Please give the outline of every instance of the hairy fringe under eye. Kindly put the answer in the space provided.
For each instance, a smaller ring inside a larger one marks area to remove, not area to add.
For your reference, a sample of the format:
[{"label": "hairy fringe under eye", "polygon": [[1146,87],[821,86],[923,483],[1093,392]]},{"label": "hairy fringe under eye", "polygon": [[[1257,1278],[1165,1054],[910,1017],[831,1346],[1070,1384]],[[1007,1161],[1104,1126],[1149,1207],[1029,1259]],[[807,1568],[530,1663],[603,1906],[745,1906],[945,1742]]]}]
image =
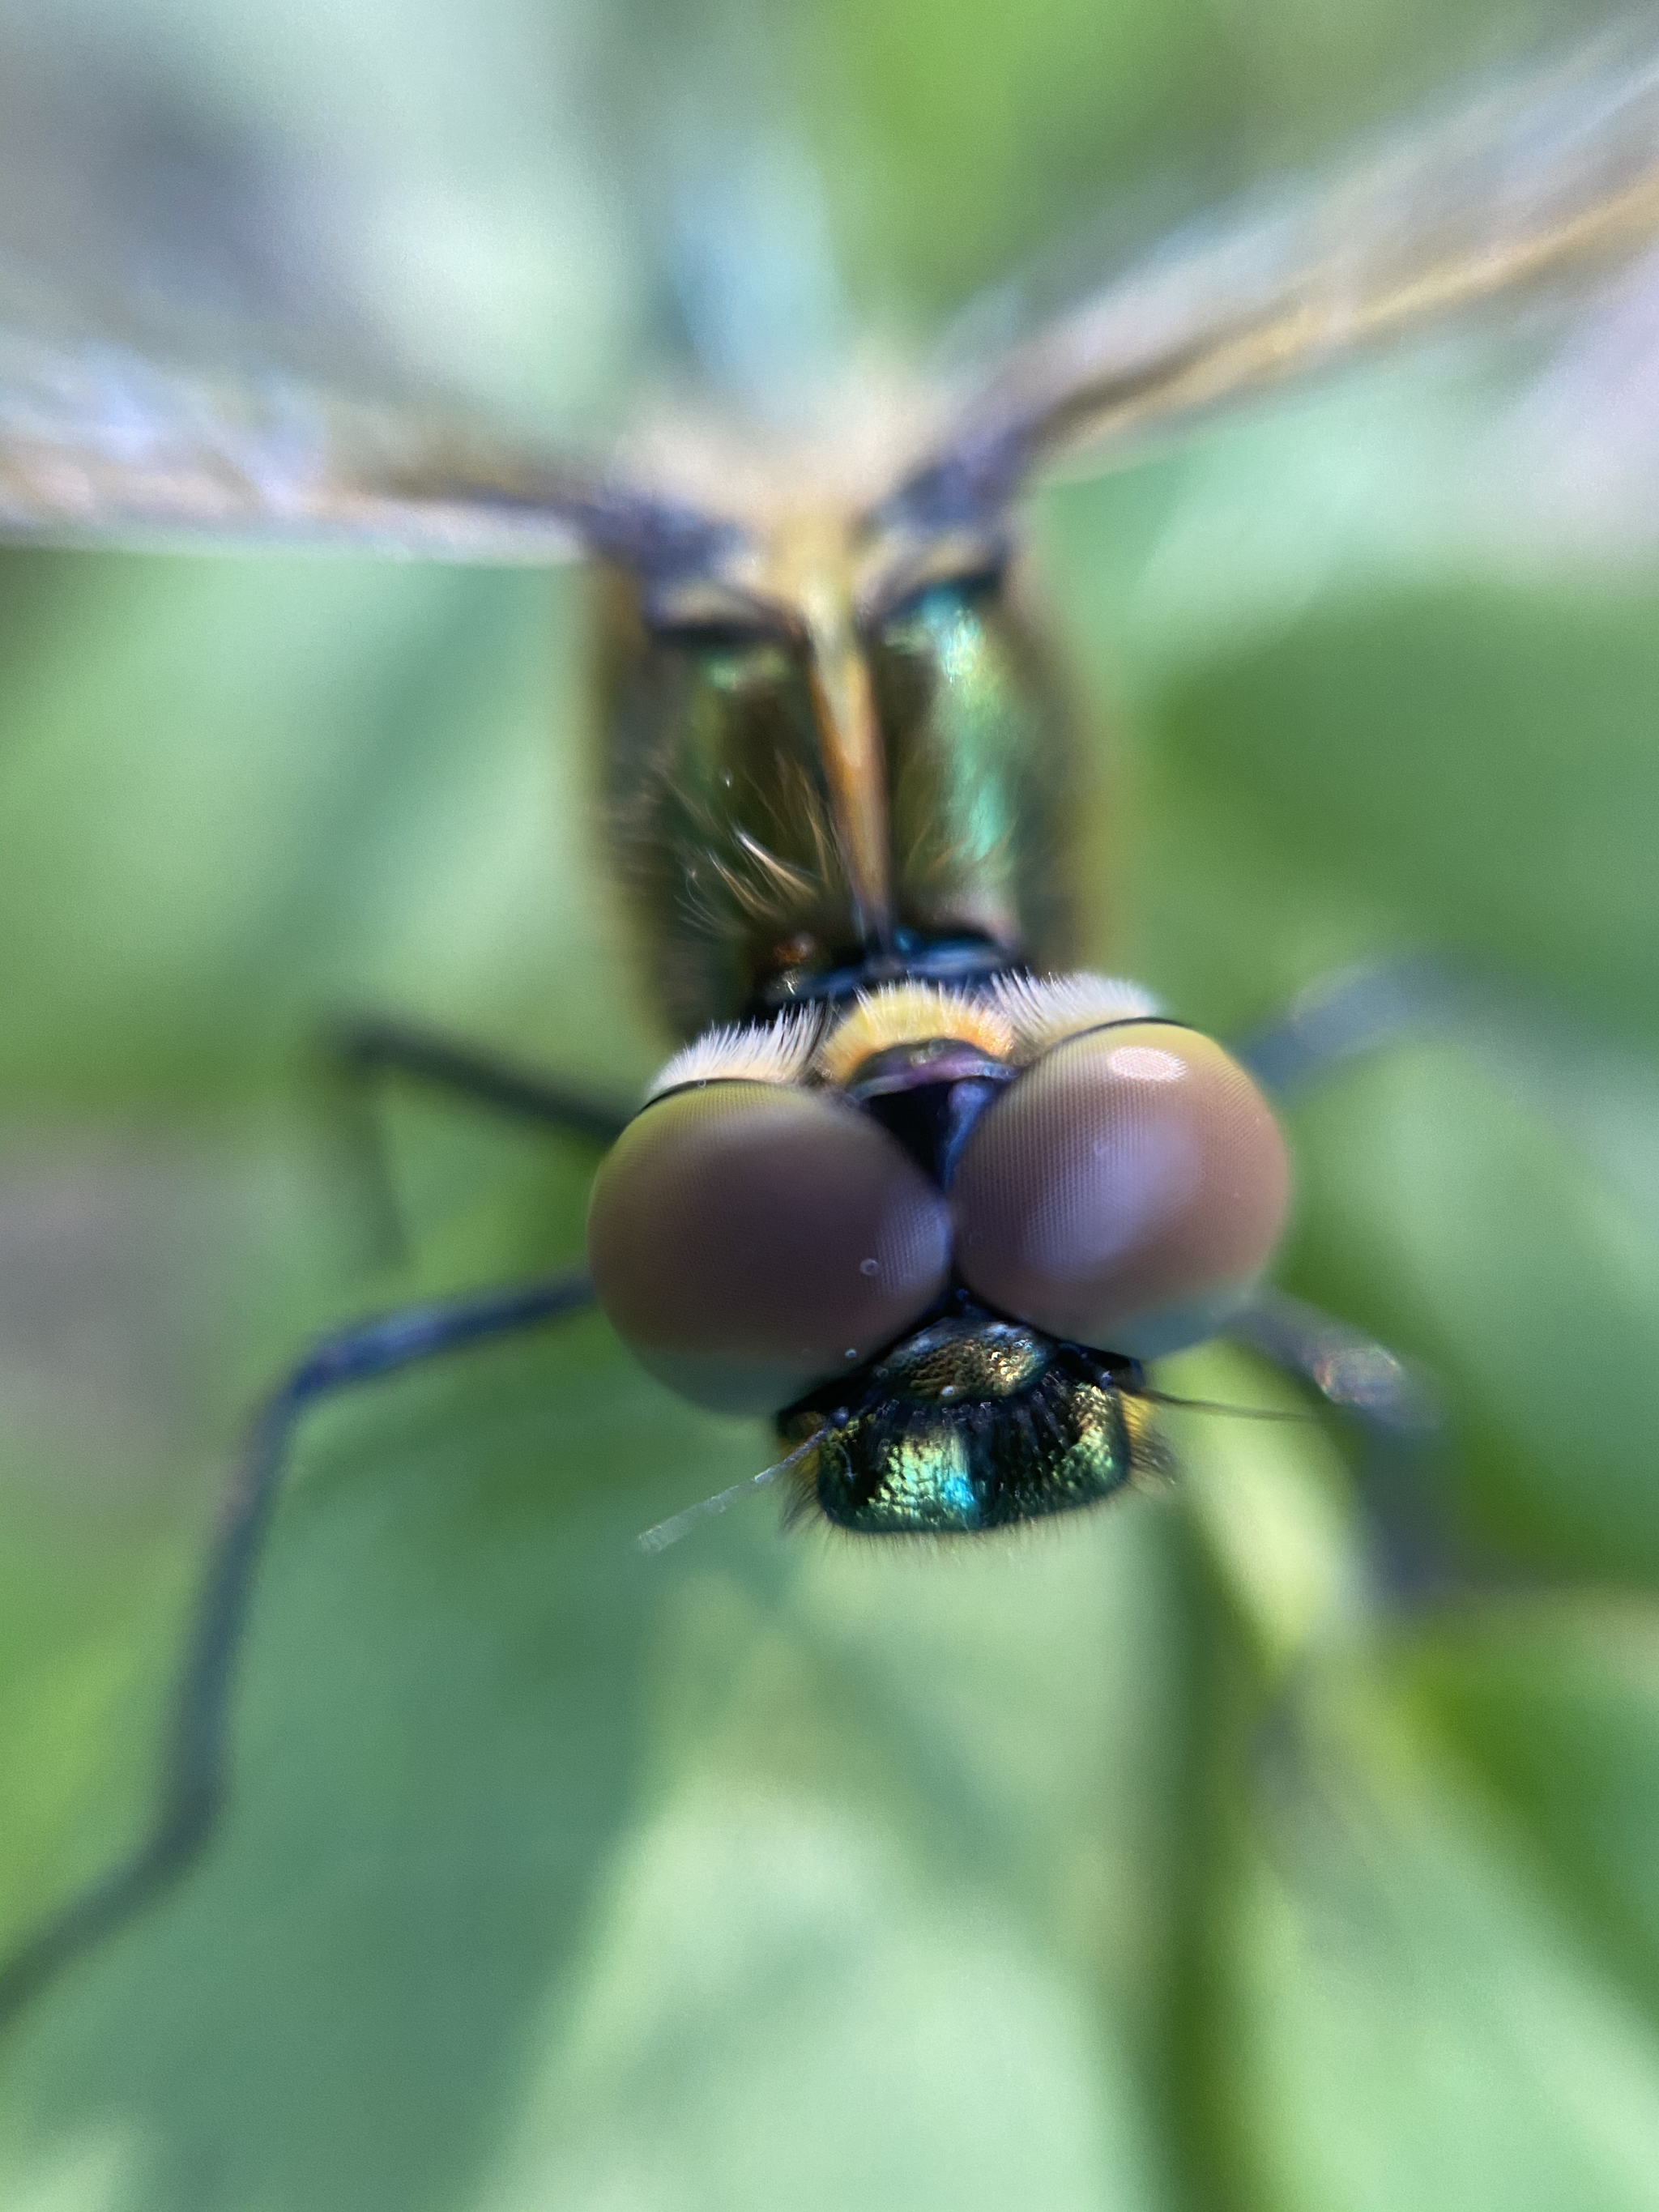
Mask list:
[{"label": "hairy fringe under eye", "polygon": [[744,1080],[787,1085],[801,1082],[811,1066],[823,1025],[823,1013],[814,1006],[789,1010],[771,1023],[725,1025],[708,1030],[674,1055],[659,1072],[646,1090],[646,1103],[672,1090],[717,1080]]},{"label": "hairy fringe under eye", "polygon": [[1012,1058],[1022,1063],[1033,1060],[1066,1039],[1112,1022],[1157,1015],[1162,1011],[1158,1000],[1143,988],[1123,979],[1104,977],[1087,971],[1051,977],[1010,976],[999,979],[991,988],[990,1000],[1011,1028],[1013,1039]]}]

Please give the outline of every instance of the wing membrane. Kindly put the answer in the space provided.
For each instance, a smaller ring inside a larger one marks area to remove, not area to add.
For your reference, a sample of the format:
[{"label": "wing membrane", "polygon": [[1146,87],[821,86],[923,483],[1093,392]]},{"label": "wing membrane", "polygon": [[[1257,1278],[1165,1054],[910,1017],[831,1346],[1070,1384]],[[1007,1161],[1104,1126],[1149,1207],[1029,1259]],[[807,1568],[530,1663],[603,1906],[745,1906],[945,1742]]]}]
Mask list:
[{"label": "wing membrane", "polygon": [[535,504],[495,507],[455,489],[477,477],[480,456],[467,456],[453,436],[410,415],[327,398],[277,375],[240,380],[166,368],[115,342],[61,343],[0,327],[0,528],[10,535],[99,541],[338,542],[463,558],[562,559],[580,545],[577,520],[593,487],[572,473],[544,476],[501,462],[489,479],[542,495]]},{"label": "wing membrane", "polygon": [[177,546],[293,544],[374,549],[453,561],[547,562],[595,550],[643,570],[666,570],[700,556],[726,534],[726,525],[562,458],[516,448],[434,412],[332,395],[278,372],[234,374],[169,366],[112,338],[56,339],[0,322],[0,535],[49,541]]},{"label": "wing membrane", "polygon": [[937,451],[902,484],[890,507],[902,520],[933,525],[967,519],[1003,505],[1034,470],[1084,453],[1106,465],[1115,446],[1202,410],[1303,376],[1509,295],[1524,295],[1607,269],[1659,238],[1659,54],[1620,50],[1599,49],[1526,84],[1484,95],[1427,128],[1265,204],[1253,199],[1117,281],[1012,354],[961,411]]},{"label": "wing membrane", "polygon": [[714,525],[602,470],[494,430],[492,416],[431,394],[445,373],[383,313],[377,293],[393,280],[396,257],[376,235],[374,175],[347,155],[319,176],[316,146],[286,130],[280,104],[240,106],[192,52],[167,40],[88,41],[74,9],[14,17],[0,9],[0,537],[164,545],[347,544],[447,559],[541,562],[592,548],[648,563],[706,537]]}]

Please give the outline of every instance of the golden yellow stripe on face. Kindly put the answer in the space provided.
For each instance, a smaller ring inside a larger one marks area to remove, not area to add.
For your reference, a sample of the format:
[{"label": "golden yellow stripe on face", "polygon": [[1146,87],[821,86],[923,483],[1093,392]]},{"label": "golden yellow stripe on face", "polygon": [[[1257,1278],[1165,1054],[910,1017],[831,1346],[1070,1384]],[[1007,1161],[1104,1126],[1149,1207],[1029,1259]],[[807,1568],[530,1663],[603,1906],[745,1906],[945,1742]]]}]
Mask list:
[{"label": "golden yellow stripe on face", "polygon": [[846,1084],[866,1059],[892,1046],[949,1037],[975,1046],[991,1058],[1006,1060],[1013,1051],[1013,1030],[1008,1019],[990,1000],[926,982],[898,982],[863,996],[826,1037],[818,1051],[815,1067],[820,1080],[834,1085]]},{"label": "golden yellow stripe on face", "polygon": [[809,681],[826,782],[858,924],[866,944],[889,939],[892,927],[890,860],[883,748],[867,662],[857,626],[853,519],[842,509],[825,507],[791,516],[780,526],[768,550],[766,590],[799,615],[810,653]]}]

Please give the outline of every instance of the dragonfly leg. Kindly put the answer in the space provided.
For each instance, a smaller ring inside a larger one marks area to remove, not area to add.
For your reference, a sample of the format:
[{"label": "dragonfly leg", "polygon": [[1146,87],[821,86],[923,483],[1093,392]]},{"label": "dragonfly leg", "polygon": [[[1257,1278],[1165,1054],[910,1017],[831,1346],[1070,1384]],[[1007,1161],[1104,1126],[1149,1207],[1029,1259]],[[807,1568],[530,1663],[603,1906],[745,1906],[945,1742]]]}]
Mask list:
[{"label": "dragonfly leg", "polygon": [[1463,1026],[1474,1017],[1491,1014],[1502,994],[1494,981],[1438,955],[1419,954],[1358,966],[1318,980],[1300,994],[1283,1015],[1232,1045],[1234,1054],[1270,1095],[1280,1098],[1352,1058]]},{"label": "dragonfly leg", "polygon": [[1437,1396],[1423,1374],[1375,1340],[1285,1292],[1267,1289],[1230,1326],[1226,1334],[1316,1390],[1328,1403],[1352,1417],[1362,1437],[1359,1481],[1378,1547],[1377,1565],[1385,1590],[1401,1603],[1416,1602],[1468,1579],[1450,1547],[1435,1478],[1444,1466],[1443,1419]]},{"label": "dragonfly leg", "polygon": [[338,1076],[361,1085],[390,1074],[428,1085],[483,1108],[605,1146],[612,1143],[632,1116],[629,1105],[547,1077],[510,1059],[395,1018],[354,1018],[334,1024],[324,1036],[324,1052]]},{"label": "dragonfly leg", "polygon": [[323,1060],[331,1075],[356,1186],[367,1195],[376,1257],[395,1262],[408,1257],[408,1243],[388,1163],[383,1128],[368,1094],[386,1077],[412,1081],[488,1110],[608,1148],[626,1125],[632,1110],[620,1102],[552,1079],[505,1057],[465,1044],[421,1026],[390,1018],[356,1017],[332,1024],[322,1040]]},{"label": "dragonfly leg", "polygon": [[476,1344],[495,1340],[586,1306],[592,1290],[584,1270],[530,1284],[408,1307],[348,1326],[319,1339],[266,1398],[252,1419],[225,1492],[173,1698],[155,1809],[149,1830],[130,1852],[76,1895],[0,1963],[0,2029],[73,1960],[112,1935],[172,1886],[203,1852],[224,1801],[231,1692],[258,1559],[286,1467],[295,1428],[307,1409],[334,1394]]},{"label": "dragonfly leg", "polygon": [[[1416,954],[1347,969],[1310,986],[1283,1016],[1237,1045],[1237,1056],[1270,1094],[1279,1099],[1360,1054],[1438,1036],[1450,1037],[1506,1088],[1573,1130],[1589,1103],[1638,1101],[1645,1113],[1651,1070],[1577,1012],[1545,992],[1449,956]],[[1354,1415],[1366,1438],[1362,1470],[1388,1583],[1401,1598],[1440,1588],[1508,1579],[1497,1563],[1456,1555],[1440,1498],[1446,1451],[1431,1392],[1419,1373],[1339,1322],[1274,1293],[1255,1307],[1237,1333]]]},{"label": "dragonfly leg", "polygon": [[[1385,1621],[1398,1624],[1493,1578],[1490,1568],[1460,1546],[1443,1510],[1446,1447],[1441,1407],[1424,1374],[1375,1340],[1289,1294],[1269,1291],[1261,1295],[1228,1334],[1267,1357],[1352,1419],[1361,1436],[1357,1469],[1370,1543],[1365,1587]],[[1301,1888],[1331,1863],[1330,1851],[1352,1852],[1374,1782],[1363,1755],[1318,1694],[1333,1648],[1317,1630],[1272,1682],[1250,1726],[1245,1754],[1263,1843],[1286,1881]]]}]

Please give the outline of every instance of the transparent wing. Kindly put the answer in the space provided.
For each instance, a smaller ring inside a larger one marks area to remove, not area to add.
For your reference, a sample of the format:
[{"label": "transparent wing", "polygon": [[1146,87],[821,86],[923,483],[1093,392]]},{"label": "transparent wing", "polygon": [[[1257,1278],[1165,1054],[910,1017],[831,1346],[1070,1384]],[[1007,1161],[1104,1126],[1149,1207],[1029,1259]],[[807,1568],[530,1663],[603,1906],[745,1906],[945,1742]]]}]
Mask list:
[{"label": "transparent wing", "polygon": [[[89,34],[85,9],[17,12],[0,3],[0,537],[152,544],[323,544],[471,561],[552,561],[591,548],[647,568],[703,548],[720,526],[611,472],[494,428],[542,411],[502,409],[465,369],[510,351],[480,308],[491,288],[428,287],[414,321],[387,314],[392,288],[414,276],[409,240],[433,228],[425,201],[415,223],[390,222],[373,161],[347,148],[330,167],[290,95],[262,108],[248,87],[227,88],[203,37],[169,43],[147,18],[114,37]],[[459,217],[466,257],[487,260],[494,203]],[[535,204],[558,240],[561,204],[552,194]],[[494,289],[516,298],[512,267]]]},{"label": "transparent wing", "polygon": [[523,450],[420,408],[336,397],[281,372],[208,372],[167,364],[114,337],[55,338],[0,320],[0,535],[64,542],[218,544],[288,543],[352,545],[451,560],[545,562],[592,548],[639,568],[671,567],[720,533],[719,523],[558,456]]},{"label": "transparent wing", "polygon": [[1529,296],[1608,269],[1659,238],[1659,52],[1628,40],[1599,46],[1523,83],[1489,91],[1341,168],[1266,200],[1255,196],[1127,273],[1011,354],[959,411],[940,444],[902,483],[888,507],[899,520],[932,526],[982,516],[1004,504],[1035,470],[1080,457],[1107,465],[1117,445],[1194,413],[1329,366],[1508,295]]}]

